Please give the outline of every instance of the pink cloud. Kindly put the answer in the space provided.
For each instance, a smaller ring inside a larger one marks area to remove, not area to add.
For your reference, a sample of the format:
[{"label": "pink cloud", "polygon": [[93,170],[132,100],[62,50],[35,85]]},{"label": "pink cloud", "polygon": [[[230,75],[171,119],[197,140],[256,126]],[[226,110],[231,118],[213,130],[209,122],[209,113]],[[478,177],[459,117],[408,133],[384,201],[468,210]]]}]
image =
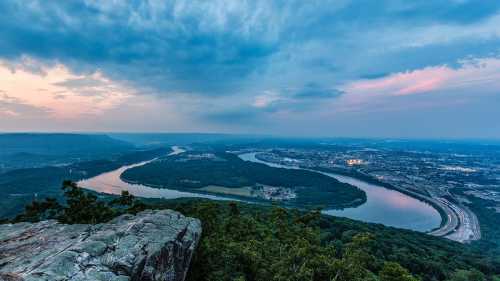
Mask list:
[{"label": "pink cloud", "polygon": [[364,80],[352,83],[349,87],[349,92],[369,92],[374,94],[407,95],[424,93],[436,90],[445,85],[446,83],[453,75],[454,70],[444,66],[427,68],[410,72],[398,73],[382,78],[374,80]]},{"label": "pink cloud", "polygon": [[429,67],[417,70],[397,73],[379,79],[355,81],[346,85],[344,89],[347,93],[353,95],[366,96],[397,96],[419,94],[444,91],[452,89],[474,89],[475,91],[483,89],[487,90],[493,87],[497,89],[500,87],[500,59],[493,58],[487,59],[464,61],[461,67],[456,69],[444,66]]},{"label": "pink cloud", "polygon": [[[0,102],[7,97],[13,102],[36,108],[46,108],[50,110],[46,112],[47,117],[63,119],[72,119],[87,115],[99,115],[122,104],[133,94],[134,90],[126,87],[115,81],[109,79],[99,72],[87,74],[75,74],[63,64],[46,65],[28,58],[19,65],[10,65],[0,60]],[[3,115],[16,116],[20,113],[12,111],[3,111]],[[32,71],[35,66],[37,71]]]},{"label": "pink cloud", "polygon": [[[396,73],[377,79],[369,79],[350,81],[339,88],[347,93],[333,103],[329,109],[333,112],[356,112],[358,113],[409,110],[417,108],[446,106],[460,101],[460,103],[468,102],[487,96],[498,95],[500,88],[500,58],[493,57],[491,58],[463,60],[459,68],[452,68],[444,65],[431,67],[410,71]],[[412,103],[406,103],[407,99],[396,99],[402,96],[419,96],[412,99]],[[428,95],[449,97],[438,102],[436,98],[432,98]]]}]

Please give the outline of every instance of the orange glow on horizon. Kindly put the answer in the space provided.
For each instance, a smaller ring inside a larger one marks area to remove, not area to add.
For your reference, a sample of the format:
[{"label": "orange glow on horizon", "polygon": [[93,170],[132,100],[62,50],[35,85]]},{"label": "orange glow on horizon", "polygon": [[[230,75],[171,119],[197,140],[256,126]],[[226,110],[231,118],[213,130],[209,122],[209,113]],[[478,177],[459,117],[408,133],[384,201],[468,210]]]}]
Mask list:
[{"label": "orange glow on horizon", "polygon": [[[0,101],[8,101],[27,105],[45,110],[50,117],[64,119],[76,118],[85,115],[97,115],[108,109],[115,107],[123,102],[132,94],[131,90],[109,79],[98,71],[90,74],[73,74],[63,63],[50,66],[43,65],[32,59],[24,58],[21,64],[12,66],[0,61]],[[20,114],[12,110],[2,110],[0,115],[16,116]]]}]

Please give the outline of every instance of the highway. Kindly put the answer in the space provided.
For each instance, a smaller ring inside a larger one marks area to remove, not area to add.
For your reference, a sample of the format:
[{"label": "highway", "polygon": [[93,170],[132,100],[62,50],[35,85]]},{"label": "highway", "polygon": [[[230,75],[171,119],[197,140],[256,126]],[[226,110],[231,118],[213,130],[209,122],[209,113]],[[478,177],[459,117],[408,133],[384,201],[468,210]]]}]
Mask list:
[{"label": "highway", "polygon": [[459,218],[456,213],[450,205],[451,205],[446,199],[440,198],[433,199],[432,197],[427,199],[431,201],[437,206],[446,214],[446,220],[444,224],[439,228],[435,230],[428,233],[428,234],[436,236],[445,236],[457,229],[460,224]]},{"label": "highway", "polygon": [[460,223],[459,227],[451,233],[445,236],[446,238],[460,242],[464,243],[467,242],[480,239],[481,235],[477,218],[467,207],[463,206],[459,206],[453,205],[453,209],[458,215]]},{"label": "highway", "polygon": [[[461,209],[444,198],[440,197],[434,197],[426,196],[422,194],[409,190],[403,188],[393,187],[400,191],[408,194],[423,201],[431,204],[435,208],[441,209],[446,215],[442,220],[445,220],[444,224],[437,229],[431,231],[426,233],[435,236],[444,237],[456,241],[464,243],[468,240],[462,238],[465,237],[466,229],[460,228],[461,222],[469,215],[457,215],[465,213]],[[450,234],[455,233],[457,229],[460,234],[448,237]],[[477,231],[479,231],[479,224],[477,224]]]},{"label": "highway", "polygon": [[442,197],[433,197],[427,196],[405,189],[395,187],[399,190],[432,204],[436,208],[440,208],[446,215],[443,219],[445,220],[444,224],[439,228],[429,232],[430,235],[442,237],[462,243],[466,243],[472,241],[481,239],[481,235],[479,222],[475,214],[468,208],[460,204],[453,203]]},{"label": "highway", "polygon": [[444,198],[435,198],[434,200],[437,204],[447,215],[447,220],[443,226],[436,230],[429,232],[428,234],[442,237],[459,242],[464,243],[480,239],[481,235],[479,223],[477,217],[470,209],[465,206],[452,203]]},{"label": "highway", "polygon": [[[459,203],[453,203],[446,199],[446,198],[433,193],[432,190],[427,190],[429,195],[425,195],[408,189],[392,185],[392,188],[402,193],[420,200],[429,204],[434,208],[439,210],[442,218],[444,221],[439,228],[427,232],[427,234],[435,236],[442,237],[462,243],[466,243],[471,241],[478,240],[481,238],[480,226],[476,215],[467,207]],[[248,159],[242,159],[262,163],[275,167],[298,168],[259,160],[255,157],[255,152],[251,155],[253,156],[252,160]],[[332,175],[331,174],[313,170],[305,169],[328,175]],[[351,182],[350,184],[360,187],[358,185]],[[448,196],[453,198],[452,194],[448,193]]]}]

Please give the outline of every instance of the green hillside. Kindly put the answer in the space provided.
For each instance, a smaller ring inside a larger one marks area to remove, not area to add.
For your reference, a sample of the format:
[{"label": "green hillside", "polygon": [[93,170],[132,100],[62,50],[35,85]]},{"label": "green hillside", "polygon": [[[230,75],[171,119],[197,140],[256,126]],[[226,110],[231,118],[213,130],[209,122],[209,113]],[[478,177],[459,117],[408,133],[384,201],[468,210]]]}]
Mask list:
[{"label": "green hillside", "polygon": [[360,222],[342,218],[323,216],[318,212],[301,212],[296,210],[228,202],[218,202],[196,199],[163,200],[159,199],[139,200],[126,193],[119,197],[84,192],[71,182],[65,182],[64,188],[68,206],[53,200],[34,203],[27,207],[25,213],[17,217],[16,221],[36,221],[43,219],[55,218],[65,223],[95,223],[104,222],[123,213],[135,213],[145,209],[175,209],[187,215],[201,219],[203,227],[203,234],[190,267],[187,281],[298,280],[323,281],[327,280],[346,281],[356,280],[391,281],[457,281],[462,280],[475,281],[498,280],[500,272],[500,259],[483,253],[470,246],[416,232]]}]

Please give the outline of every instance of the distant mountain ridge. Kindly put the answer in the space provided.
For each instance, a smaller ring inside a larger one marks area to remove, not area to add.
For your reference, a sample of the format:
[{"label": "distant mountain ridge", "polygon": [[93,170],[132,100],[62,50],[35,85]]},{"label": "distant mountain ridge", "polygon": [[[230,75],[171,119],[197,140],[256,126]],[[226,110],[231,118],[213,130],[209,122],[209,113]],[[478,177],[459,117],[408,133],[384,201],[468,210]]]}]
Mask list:
[{"label": "distant mountain ridge", "polygon": [[82,134],[60,133],[0,133],[0,174],[16,169],[33,168],[48,166],[56,166],[67,165],[73,163],[98,159],[104,159],[113,158],[136,149],[134,145],[121,140],[118,140],[102,134]]},{"label": "distant mountain ridge", "polygon": [[81,154],[128,150],[134,148],[133,144],[120,140],[114,139],[107,135],[97,134],[81,134],[59,133],[8,133],[4,134],[0,134],[0,155],[11,154],[24,153],[48,155]]},{"label": "distant mountain ridge", "polygon": [[235,134],[213,133],[109,133],[108,135],[113,138],[138,145],[150,146],[170,144],[171,145],[188,145],[196,143],[210,143],[226,141],[238,142],[239,141],[247,142],[266,138],[266,136],[257,135]]}]

